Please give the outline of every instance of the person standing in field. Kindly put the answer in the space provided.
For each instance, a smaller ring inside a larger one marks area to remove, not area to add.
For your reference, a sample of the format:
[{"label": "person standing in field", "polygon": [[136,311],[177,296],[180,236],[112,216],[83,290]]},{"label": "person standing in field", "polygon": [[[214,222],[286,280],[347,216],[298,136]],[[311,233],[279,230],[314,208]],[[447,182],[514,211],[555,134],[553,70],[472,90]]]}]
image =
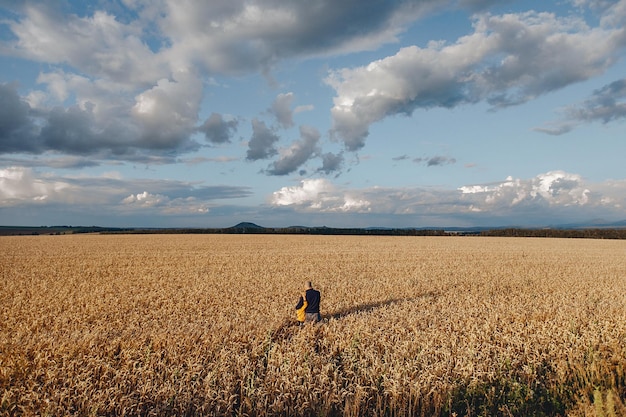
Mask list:
[{"label": "person standing in field", "polygon": [[311,281],[307,281],[305,284],[305,292],[300,298],[296,306],[296,310],[300,310],[304,306],[304,322],[311,322],[315,323],[321,321],[320,309],[321,293],[317,290],[313,288]]},{"label": "person standing in field", "polygon": [[300,298],[297,305],[301,305],[301,307],[296,307],[296,318],[300,325],[304,325],[306,317],[306,313],[305,311],[308,304],[307,303],[305,293],[303,293],[300,297]]}]

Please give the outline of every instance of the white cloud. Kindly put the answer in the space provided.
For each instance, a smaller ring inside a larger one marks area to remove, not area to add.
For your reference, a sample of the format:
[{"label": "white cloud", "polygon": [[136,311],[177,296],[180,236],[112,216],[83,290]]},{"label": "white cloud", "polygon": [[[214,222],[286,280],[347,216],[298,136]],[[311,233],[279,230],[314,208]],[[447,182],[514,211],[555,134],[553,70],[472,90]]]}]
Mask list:
[{"label": "white cloud", "polygon": [[410,114],[418,108],[426,109],[436,107],[450,108],[458,105],[486,101],[496,108],[520,104],[573,83],[585,80],[604,71],[615,62],[624,43],[622,26],[590,28],[583,21],[572,17],[559,18],[549,13],[526,12],[522,14],[492,15],[477,15],[474,24],[474,33],[460,38],[453,45],[435,41],[424,48],[413,46],[401,48],[396,55],[372,62],[366,66],[331,71],[325,82],[337,91],[332,112],[334,134],[343,140],[348,151],[363,148],[371,124],[395,114]]},{"label": "white cloud", "polygon": [[299,105],[294,108],[294,113],[300,113],[309,111],[313,111],[315,109],[314,105]]},{"label": "white cloud", "polygon": [[275,206],[290,206],[297,211],[310,211],[324,213],[330,213],[337,212],[344,213],[348,212],[357,213],[368,212],[370,209],[370,202],[360,196],[360,192],[355,192],[339,189],[329,181],[325,179],[309,179],[301,181],[300,186],[285,187],[273,193],[270,199],[270,203]]},{"label": "white cloud", "polygon": [[[47,114],[55,107],[65,107],[67,102],[72,98],[79,109],[92,114],[94,131],[103,130],[118,130],[117,136],[125,140],[132,142],[134,137],[137,133],[137,127],[133,126],[130,116],[131,107],[134,103],[133,95],[135,91],[131,86],[114,83],[106,79],[95,79],[58,69],[53,71],[40,73],[36,82],[44,86],[46,91],[38,90],[33,90],[24,98],[41,119],[45,120]],[[93,145],[97,149],[102,141],[96,141]],[[115,141],[109,139],[108,142],[115,143]]]},{"label": "white cloud", "polygon": [[272,105],[270,111],[276,118],[279,124],[284,128],[289,128],[294,125],[293,118],[293,111],[291,107],[294,99],[294,94],[290,92],[291,93],[279,94],[276,98]]},{"label": "white cloud", "polygon": [[23,8],[25,14],[22,20],[9,24],[17,39],[13,46],[13,53],[22,57],[45,63],[68,64],[97,78],[105,78],[118,83],[136,84],[147,83],[166,75],[167,63],[162,57],[154,54],[142,40],[142,25],[124,24],[116,20],[115,16],[103,11],[97,11],[90,17],[81,17],[71,14],[60,14],[52,5],[32,4]]},{"label": "white cloud", "polygon": [[442,190],[437,191],[422,189],[383,187],[374,187],[362,189],[350,189],[337,186],[325,179],[311,179],[302,181],[299,186],[285,187],[273,193],[270,201],[273,206],[290,206],[297,211],[328,213],[362,213],[389,215],[430,215],[434,213],[445,214],[465,211],[462,203],[450,203],[454,192]]},{"label": "white cloud", "polygon": [[7,207],[20,205],[23,201],[34,202],[38,202],[45,201],[52,202],[60,199],[62,194],[71,192],[72,188],[70,184],[66,182],[35,176],[32,170],[28,168],[16,167],[9,167],[5,169],[0,169],[0,207]]},{"label": "white cloud", "polygon": [[277,205],[289,204],[303,208],[314,208],[326,212],[342,212],[351,209],[373,208],[378,212],[390,210],[395,212],[395,208],[388,204],[391,200],[406,201],[406,195],[411,191],[376,187],[366,189],[351,189],[338,187],[328,180],[324,179],[311,179],[302,181],[299,187],[285,187],[273,194],[272,202]]},{"label": "white cloud", "polygon": [[158,205],[160,205],[169,200],[165,196],[161,195],[148,193],[149,192],[145,191],[138,194],[133,194],[125,198],[122,203],[126,205],[133,205],[143,207],[152,207]]},{"label": "white cloud", "polygon": [[334,192],[335,188],[329,180],[321,179],[312,179],[310,180],[303,180],[299,186],[284,187],[272,194],[271,203],[278,206],[293,205],[300,205],[311,204],[315,205],[317,201],[325,195]]},{"label": "white cloud", "polygon": [[199,214],[207,214],[210,210],[209,205],[200,201],[193,197],[181,198],[172,199],[164,195],[158,194],[153,194],[146,191],[136,194],[132,194],[122,200],[123,211],[127,212],[130,209],[148,214],[153,210],[157,210],[157,213],[164,215]]},{"label": "white cloud", "polygon": [[577,205],[586,205],[589,201],[589,189],[584,187],[582,179],[580,175],[566,173],[562,171],[552,171],[538,176],[532,184],[531,197],[540,196],[548,201],[552,204]]},{"label": "white cloud", "polygon": [[133,109],[133,116],[141,123],[144,128],[142,141],[150,144],[150,146],[170,148],[177,143],[182,143],[194,129],[202,96],[202,85],[200,79],[190,71],[183,70],[175,73],[173,81],[162,79],[151,89],[139,94],[136,98],[136,103]]},{"label": "white cloud", "polygon": [[[488,185],[475,185],[459,187],[459,191],[465,195],[481,195],[486,205],[497,206],[514,206],[519,204],[532,202],[543,203],[554,206],[568,206],[603,205],[602,200],[598,195],[594,195],[580,175],[559,171],[551,171],[537,176],[530,180],[514,179],[510,176],[504,182]],[[479,201],[475,199],[475,205]]]},{"label": "white cloud", "polygon": [[357,212],[368,211],[371,204],[369,201],[359,198],[354,198],[348,195],[345,197],[343,206],[339,209],[344,212]]}]

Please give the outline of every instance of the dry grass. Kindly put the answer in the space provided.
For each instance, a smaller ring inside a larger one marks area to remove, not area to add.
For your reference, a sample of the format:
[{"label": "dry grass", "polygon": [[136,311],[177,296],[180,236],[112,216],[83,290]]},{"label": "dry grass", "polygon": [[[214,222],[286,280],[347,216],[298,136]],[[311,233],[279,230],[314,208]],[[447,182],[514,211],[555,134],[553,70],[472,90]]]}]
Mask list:
[{"label": "dry grass", "polygon": [[[605,416],[624,415],[626,394],[626,241],[448,237],[370,237],[198,235],[74,235],[70,236],[0,237],[0,415],[435,415],[554,415]],[[296,327],[294,306],[306,278],[322,291],[323,324]]]}]

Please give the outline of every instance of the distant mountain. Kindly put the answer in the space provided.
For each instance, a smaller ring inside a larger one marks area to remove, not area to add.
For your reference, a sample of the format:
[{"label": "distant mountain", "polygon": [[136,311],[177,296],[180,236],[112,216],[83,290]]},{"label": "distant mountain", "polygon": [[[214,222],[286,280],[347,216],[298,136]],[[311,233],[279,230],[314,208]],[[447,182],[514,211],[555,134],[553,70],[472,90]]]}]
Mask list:
[{"label": "distant mountain", "polygon": [[241,222],[236,225],[229,228],[230,229],[265,229],[265,228],[254,223],[248,222]]}]

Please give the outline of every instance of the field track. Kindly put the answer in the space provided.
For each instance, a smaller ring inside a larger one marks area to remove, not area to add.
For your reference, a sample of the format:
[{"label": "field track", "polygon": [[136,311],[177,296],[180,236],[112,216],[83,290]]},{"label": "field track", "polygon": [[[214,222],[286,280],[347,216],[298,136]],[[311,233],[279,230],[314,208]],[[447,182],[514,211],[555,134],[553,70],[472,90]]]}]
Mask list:
[{"label": "field track", "polygon": [[[527,415],[626,416],[626,240],[610,240],[458,237],[406,237],[246,235],[68,235],[0,237],[0,415],[423,415],[522,416]],[[322,292],[323,323],[300,328],[295,325],[295,304],[306,279]]]}]

